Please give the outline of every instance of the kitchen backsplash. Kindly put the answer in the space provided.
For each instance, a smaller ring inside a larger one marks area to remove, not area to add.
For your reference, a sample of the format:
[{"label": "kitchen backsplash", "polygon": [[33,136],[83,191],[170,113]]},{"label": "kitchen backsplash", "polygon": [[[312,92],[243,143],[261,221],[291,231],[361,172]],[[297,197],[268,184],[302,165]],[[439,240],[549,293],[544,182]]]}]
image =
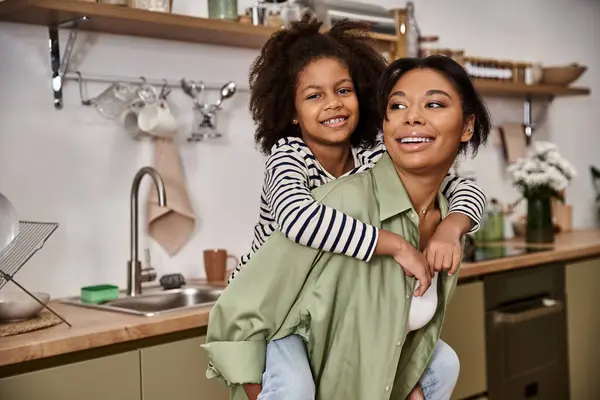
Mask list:
[{"label": "kitchen backsplash", "polygon": [[[2,92],[0,99],[0,189],[16,206],[21,219],[60,222],[60,227],[41,252],[15,276],[31,289],[50,292],[54,296],[76,294],[81,286],[105,282],[125,285],[129,252],[129,193],[133,176],[141,166],[151,164],[153,148],[150,141],[133,141],[112,122],[103,119],[92,108],[80,106],[77,85],[69,81],[64,92],[65,107],[58,112],[52,106],[47,51],[47,29],[0,23],[0,72]],[[574,224],[576,228],[593,226],[594,192],[586,173],[591,163],[598,163],[597,152],[600,142],[596,129],[594,110],[599,110],[600,76],[594,70],[600,63],[600,50],[581,37],[600,37],[600,6],[581,0],[574,3],[562,0],[550,6],[543,0],[537,0],[510,7],[501,1],[490,3],[484,11],[477,0],[464,0],[460,8],[439,0],[416,0],[421,30],[428,34],[439,34],[447,47],[459,47],[475,54],[516,59],[529,59],[558,64],[575,60],[591,67],[579,83],[592,89],[590,98],[555,99],[544,113],[546,103],[534,102],[534,120],[541,122],[534,136],[558,143],[564,156],[573,161],[582,175],[568,191],[569,200],[574,206]],[[182,272],[188,276],[203,276],[202,249],[223,247],[237,256],[247,251],[258,212],[263,159],[253,144],[253,124],[247,110],[248,92],[240,91],[225,103],[223,112],[219,114],[219,127],[224,133],[223,139],[194,143],[182,142],[180,147],[189,189],[198,218],[197,233],[180,253],[171,258],[142,234],[139,244],[151,247],[153,263],[159,274]],[[247,71],[257,51],[126,37],[80,33],[71,67],[89,73],[176,79],[183,77],[219,84],[232,79],[241,88],[247,88]],[[474,172],[478,182],[490,196],[511,202],[517,195],[504,178],[501,156],[493,135],[478,157],[463,164],[461,171]],[[495,123],[521,121],[523,113],[521,101],[488,98],[487,102]],[[192,116],[189,98],[178,89],[168,96],[181,128],[180,137],[187,137]],[[577,30],[555,30],[567,13],[579,21]],[[88,96],[99,93],[106,85],[89,83],[87,87]],[[545,21],[535,22],[526,16],[543,14]],[[149,185],[142,184],[141,199],[146,198]],[[67,35],[61,35],[61,45],[64,50]],[[218,92],[210,92],[211,100],[217,100]],[[142,229],[143,233],[145,214],[142,210]],[[512,21],[508,31],[506,21]]]}]

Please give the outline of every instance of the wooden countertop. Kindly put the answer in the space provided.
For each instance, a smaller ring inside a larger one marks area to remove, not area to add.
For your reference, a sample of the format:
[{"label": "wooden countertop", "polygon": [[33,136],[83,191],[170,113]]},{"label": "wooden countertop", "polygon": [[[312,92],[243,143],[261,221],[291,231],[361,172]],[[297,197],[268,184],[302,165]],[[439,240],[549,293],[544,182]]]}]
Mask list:
[{"label": "wooden countertop", "polygon": [[110,345],[172,333],[207,326],[210,307],[199,308],[169,313],[153,317],[147,317],[92,309],[55,302],[51,302],[51,307],[71,324],[71,329],[64,323],[53,327],[23,334],[5,337],[0,337],[0,367],[6,365]]},{"label": "wooden countertop", "polygon": [[[35,332],[0,338],[0,367],[25,361],[39,359],[63,354],[163,335],[206,326],[208,322],[209,307],[171,313],[154,317],[147,317],[102,311],[53,302],[52,307],[72,324],[72,329],[63,324]],[[527,267],[555,261],[570,262],[590,258],[600,257],[600,230],[576,231],[558,236],[552,250],[509,257],[474,263],[464,263],[460,275],[461,279],[470,278],[492,273]],[[514,240],[504,243],[519,244],[523,245],[522,241]]]},{"label": "wooden countertop", "polygon": [[[579,230],[568,233],[557,235],[552,249],[546,251],[534,252],[526,254],[493,259],[486,261],[471,263],[463,263],[459,276],[460,279],[470,278],[493,273],[528,267],[553,262],[570,262],[592,258],[600,257],[600,230],[596,229],[590,230]],[[525,245],[522,239],[516,239],[490,245],[498,245],[509,244],[533,248],[538,247],[544,247],[549,245]]]}]

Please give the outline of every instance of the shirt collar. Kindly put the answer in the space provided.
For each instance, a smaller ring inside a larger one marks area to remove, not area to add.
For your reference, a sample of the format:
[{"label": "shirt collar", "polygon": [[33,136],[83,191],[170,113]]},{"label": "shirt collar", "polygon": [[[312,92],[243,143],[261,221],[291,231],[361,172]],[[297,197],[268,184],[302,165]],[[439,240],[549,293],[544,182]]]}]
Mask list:
[{"label": "shirt collar", "polygon": [[[386,151],[372,169],[376,185],[376,190],[379,203],[380,220],[383,221],[387,219],[413,209],[413,207],[407,192],[402,182],[398,176],[390,156]],[[446,198],[438,191],[438,203],[440,207],[442,217],[446,216],[448,209],[448,204]]]}]

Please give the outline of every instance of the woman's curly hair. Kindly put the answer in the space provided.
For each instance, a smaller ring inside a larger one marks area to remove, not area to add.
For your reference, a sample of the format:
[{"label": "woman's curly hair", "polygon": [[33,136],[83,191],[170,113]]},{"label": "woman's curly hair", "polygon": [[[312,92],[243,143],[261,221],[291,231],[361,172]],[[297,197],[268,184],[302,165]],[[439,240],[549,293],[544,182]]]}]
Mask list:
[{"label": "woman's curly hair", "polygon": [[295,113],[294,101],[298,75],[310,62],[324,58],[334,58],[347,67],[353,81],[359,105],[359,122],[351,137],[351,144],[355,146],[370,147],[374,145],[378,134],[377,82],[386,68],[386,61],[376,49],[373,42],[362,24],[344,20],[337,23],[327,32],[320,32],[323,23],[309,15],[305,15],[302,20],[292,23],[289,28],[280,30],[271,36],[252,65],[249,76],[250,86],[250,110],[256,126],[255,141],[263,153],[268,155],[279,139],[286,137],[299,137],[301,133],[297,126],[291,123]]}]

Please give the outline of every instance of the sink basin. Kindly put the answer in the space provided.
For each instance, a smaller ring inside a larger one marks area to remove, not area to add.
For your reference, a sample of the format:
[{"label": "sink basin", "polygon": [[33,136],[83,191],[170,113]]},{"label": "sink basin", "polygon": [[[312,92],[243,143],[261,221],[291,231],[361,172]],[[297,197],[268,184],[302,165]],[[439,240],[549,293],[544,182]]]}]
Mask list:
[{"label": "sink basin", "polygon": [[124,290],[118,299],[112,300],[99,304],[94,304],[82,302],[79,296],[60,300],[65,303],[90,308],[140,315],[149,317],[169,312],[198,307],[206,306],[214,304],[224,289],[207,285],[187,285],[179,289],[163,290],[159,287],[144,288],[141,295],[132,297],[126,296]]}]

